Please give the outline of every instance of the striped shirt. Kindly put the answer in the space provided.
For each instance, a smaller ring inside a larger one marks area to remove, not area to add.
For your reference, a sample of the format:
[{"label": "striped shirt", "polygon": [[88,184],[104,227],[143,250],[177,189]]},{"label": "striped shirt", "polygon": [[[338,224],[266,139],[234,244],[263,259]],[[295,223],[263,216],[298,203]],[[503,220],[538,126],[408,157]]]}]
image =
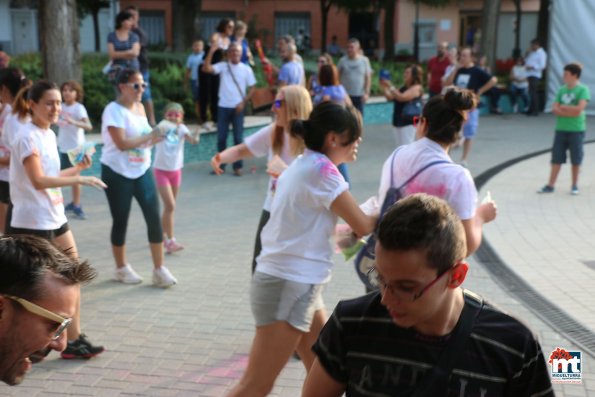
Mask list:
[{"label": "striped shirt", "polygon": [[[401,328],[394,324],[387,310],[381,303],[380,292],[375,292],[358,298],[339,302],[313,348],[321,364],[332,378],[346,385],[346,397],[373,396],[411,396],[435,363],[449,339],[449,335],[437,337],[423,335],[412,329]],[[554,396],[549,375],[540,345],[528,328],[512,317],[485,303],[474,324],[469,339],[454,366],[448,389],[443,396],[469,397],[473,396],[484,397],[507,396],[513,397],[532,396]],[[468,305],[474,294],[465,292],[465,301]]]}]

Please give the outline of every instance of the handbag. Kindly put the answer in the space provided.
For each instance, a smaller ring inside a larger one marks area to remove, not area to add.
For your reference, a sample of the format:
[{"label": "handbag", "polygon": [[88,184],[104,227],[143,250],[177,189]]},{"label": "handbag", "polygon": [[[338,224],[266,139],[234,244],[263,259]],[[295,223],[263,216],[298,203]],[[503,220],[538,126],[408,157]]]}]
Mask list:
[{"label": "handbag", "polygon": [[449,340],[440,355],[437,363],[424,375],[411,397],[432,397],[445,395],[448,389],[449,380],[456,361],[465,350],[465,345],[468,340],[476,320],[484,306],[484,301],[480,296],[465,290],[463,294],[471,299],[466,300],[460,318],[451,335]]},{"label": "handbag", "polygon": [[422,97],[418,97],[406,103],[403,107],[401,113],[401,120],[408,123],[413,123],[413,118],[421,115],[423,106],[422,105]]}]

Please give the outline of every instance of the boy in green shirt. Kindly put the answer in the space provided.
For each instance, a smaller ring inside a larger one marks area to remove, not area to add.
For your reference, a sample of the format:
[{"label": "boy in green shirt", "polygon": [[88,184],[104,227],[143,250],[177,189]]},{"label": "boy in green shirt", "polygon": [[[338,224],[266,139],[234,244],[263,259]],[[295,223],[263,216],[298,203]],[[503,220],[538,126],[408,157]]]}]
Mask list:
[{"label": "boy in green shirt", "polygon": [[553,104],[552,111],[557,117],[555,136],[552,150],[551,169],[548,184],[541,188],[537,193],[550,193],[554,191],[554,187],[562,164],[566,162],[566,152],[570,150],[572,180],[571,195],[579,195],[578,182],[578,177],[583,157],[583,145],[586,128],[586,119],[585,110],[587,103],[590,99],[590,92],[588,87],[580,83],[580,77],[583,67],[577,63],[569,63],[564,68],[563,80],[565,85],[560,88]]}]

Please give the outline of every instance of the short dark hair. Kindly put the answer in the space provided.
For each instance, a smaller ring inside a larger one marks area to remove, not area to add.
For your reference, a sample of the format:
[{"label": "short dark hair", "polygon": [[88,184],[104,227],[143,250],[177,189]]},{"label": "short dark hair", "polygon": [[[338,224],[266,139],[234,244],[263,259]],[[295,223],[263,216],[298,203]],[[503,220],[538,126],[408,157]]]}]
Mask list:
[{"label": "short dark hair", "polygon": [[121,84],[125,84],[129,82],[133,75],[141,75],[140,71],[130,68],[125,68],[121,70],[117,74],[116,78],[116,82],[118,85]]},{"label": "short dark hair", "polygon": [[115,29],[120,29],[121,26],[124,21],[133,18],[133,15],[128,11],[125,10],[118,13],[115,19]]},{"label": "short dark hair", "polygon": [[56,275],[68,285],[80,284],[89,282],[96,276],[96,272],[87,261],[80,261],[61,251],[50,242],[39,237],[27,235],[0,236],[0,260],[1,264],[0,271],[0,294],[17,296],[29,300],[40,299],[45,292],[42,285],[45,275],[49,273]]},{"label": "short dark hair", "polygon": [[337,69],[334,64],[329,64],[325,65],[322,65],[319,70],[318,77],[318,82],[320,86],[336,86],[340,84]]},{"label": "short dark hair", "polygon": [[430,267],[437,269],[438,274],[442,274],[453,266],[456,262],[465,258],[467,250],[465,232],[461,220],[447,202],[440,198],[423,193],[419,193],[401,199],[389,209],[383,217],[378,227],[377,240],[383,249],[390,251],[404,251],[418,249],[424,250]]},{"label": "short dark hair", "polygon": [[578,78],[582,77],[581,76],[582,70],[582,65],[578,63],[570,63],[566,65],[565,65],[563,70],[566,71],[570,72],[570,73]]},{"label": "short dark hair", "polygon": [[541,42],[539,38],[535,38],[531,40],[531,44],[533,45],[537,45],[541,46]]},{"label": "short dark hair", "polygon": [[329,133],[333,132],[340,135],[348,135],[347,144],[352,143],[359,139],[362,133],[362,122],[361,115],[358,110],[351,106],[345,107],[336,103],[330,102],[323,102],[315,106],[308,120],[291,120],[291,131],[292,135],[302,138],[307,148],[319,152],[323,149],[326,137]]}]

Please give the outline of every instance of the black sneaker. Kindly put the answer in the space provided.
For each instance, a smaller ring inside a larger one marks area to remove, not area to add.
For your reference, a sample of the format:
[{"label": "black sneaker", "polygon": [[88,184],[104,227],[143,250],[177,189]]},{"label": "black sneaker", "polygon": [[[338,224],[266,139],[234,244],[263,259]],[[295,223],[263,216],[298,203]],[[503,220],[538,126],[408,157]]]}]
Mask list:
[{"label": "black sneaker", "polygon": [[103,346],[95,346],[88,340],[84,334],[80,334],[79,339],[72,341],[68,341],[66,349],[60,354],[63,359],[88,359],[93,357],[101,353],[105,350]]}]

